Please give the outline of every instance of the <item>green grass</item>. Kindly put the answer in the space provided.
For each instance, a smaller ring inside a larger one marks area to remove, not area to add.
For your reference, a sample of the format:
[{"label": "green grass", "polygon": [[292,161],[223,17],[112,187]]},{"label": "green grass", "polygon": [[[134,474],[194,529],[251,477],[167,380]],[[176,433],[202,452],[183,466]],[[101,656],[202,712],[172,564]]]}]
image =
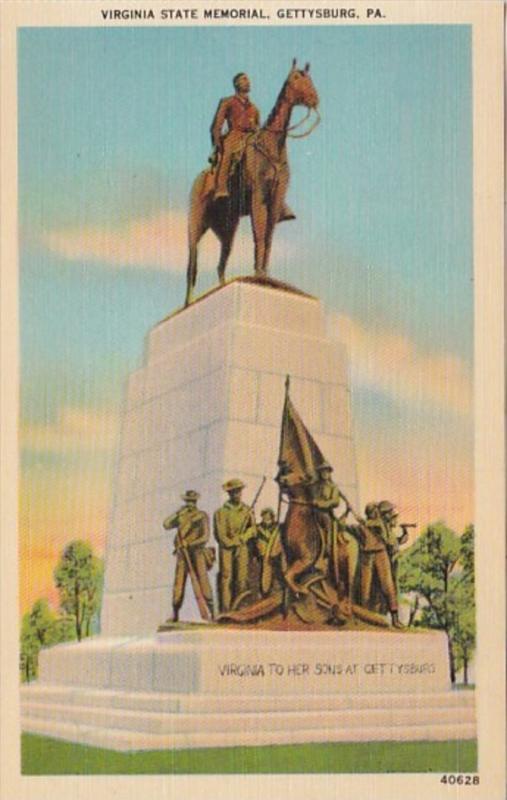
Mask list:
[{"label": "green grass", "polygon": [[341,743],[259,747],[213,748],[171,751],[171,750],[124,753],[69,743],[31,734],[22,734],[22,774],[29,775],[95,774],[229,774],[326,773],[411,773],[434,772],[471,773],[477,771],[477,750],[475,741]]}]

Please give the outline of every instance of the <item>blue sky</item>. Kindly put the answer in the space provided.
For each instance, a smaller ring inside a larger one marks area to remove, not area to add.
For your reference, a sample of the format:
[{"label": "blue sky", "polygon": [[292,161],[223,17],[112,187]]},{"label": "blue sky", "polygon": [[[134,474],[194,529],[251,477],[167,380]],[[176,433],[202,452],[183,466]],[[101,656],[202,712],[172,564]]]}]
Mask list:
[{"label": "blue sky", "polygon": [[[29,29],[19,31],[19,181],[23,464],[29,498],[48,487],[71,508],[62,535],[68,539],[69,524],[93,526],[100,544],[107,509],[112,453],[100,445],[94,462],[94,441],[115,442],[102,434],[118,412],[124,380],[142,357],[143,339],[150,327],[183,302],[186,256],[181,240],[191,180],[205,166],[210,150],[209,127],[220,98],[232,93],[232,75],[245,70],[251,77],[253,99],[266,119],[294,57],[311,63],[311,73],[320,97],[321,125],[307,138],[289,143],[291,182],[288,198],[298,220],[278,226],[271,266],[272,274],[320,297],[330,315],[330,324],[350,345],[360,480],[369,498],[405,493],[407,512],[424,521],[437,515],[462,522],[470,519],[472,488],[472,356],[473,342],[471,30],[466,26],[373,26]],[[32,535],[44,537],[51,509],[28,502],[26,520]],[[247,246],[233,250],[229,274],[251,273],[252,261]],[[91,520],[83,516],[82,477],[95,469],[97,484],[89,482],[88,508],[99,494]],[[150,232],[160,235],[165,219],[171,225],[161,251],[153,249]],[[199,273],[200,291],[216,282],[213,270]],[[249,240],[248,223],[243,221],[243,244]]]},{"label": "blue sky", "polygon": [[[158,276],[134,269],[116,270],[114,278],[97,264],[67,263],[39,246],[40,231],[91,225],[113,226],[169,208],[185,209],[191,180],[205,163],[209,150],[209,126],[219,98],[231,92],[231,76],[243,69],[252,78],[252,97],[266,116],[294,55],[311,62],[313,79],[321,97],[322,125],[307,139],[290,144],[291,178],[290,201],[299,219],[278,234],[294,242],[302,256],[272,264],[273,273],[324,298],[329,308],[376,320],[413,337],[425,348],[450,350],[470,360],[472,339],[470,30],[463,26],[388,27],[109,29],[24,29],[20,34],[19,87],[20,211],[26,255],[23,260],[26,359],[30,360],[33,344],[54,338],[55,321],[37,309],[41,279],[54,284],[43,309],[59,316],[64,299],[75,312],[69,320],[78,357],[81,336],[106,333],[129,364],[139,347],[139,334],[181,301],[185,273],[160,270]],[[251,264],[240,265],[236,254],[230,265],[249,272]],[[131,319],[128,297],[135,297]],[[114,330],[123,327],[119,342]],[[125,314],[114,314],[118,303]]]}]

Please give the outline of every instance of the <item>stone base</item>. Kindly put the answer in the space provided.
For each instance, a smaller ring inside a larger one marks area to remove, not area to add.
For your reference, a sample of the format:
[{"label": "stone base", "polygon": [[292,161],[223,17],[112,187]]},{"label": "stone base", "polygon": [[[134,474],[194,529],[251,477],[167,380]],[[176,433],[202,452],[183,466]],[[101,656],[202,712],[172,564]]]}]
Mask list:
[{"label": "stone base", "polygon": [[[156,622],[169,616],[175,564],[173,552],[174,532],[164,530],[161,522],[181,505],[181,494],[189,488],[200,492],[199,506],[211,516],[226,498],[221,486],[226,480],[236,476],[246,484],[243,500],[250,504],[263,481],[256,512],[267,506],[278,507],[278,486],[272,477],[277,470],[286,375],[291,375],[291,397],[326,458],[334,465],[334,479],[353,505],[357,506],[358,492],[351,411],[347,353],[344,344],[327,336],[325,311],[318,300],[270,279],[259,281],[246,278],[219,287],[189,307],[173,314],[149,331],[143,365],[129,376],[125,394],[111,512],[106,544],[104,596],[101,614],[101,631],[108,636],[150,636]],[[201,617],[189,586],[180,613],[181,618],[196,621]],[[216,566],[209,573],[213,585],[216,577]]]},{"label": "stone base", "polygon": [[117,750],[129,750],[350,741],[471,739],[476,736],[473,692],[455,692],[450,687],[445,636],[439,633],[347,632],[290,633],[203,629],[173,632],[146,639],[108,639],[100,637],[78,644],[62,645],[41,652],[40,681],[22,688],[22,726],[25,731]]}]

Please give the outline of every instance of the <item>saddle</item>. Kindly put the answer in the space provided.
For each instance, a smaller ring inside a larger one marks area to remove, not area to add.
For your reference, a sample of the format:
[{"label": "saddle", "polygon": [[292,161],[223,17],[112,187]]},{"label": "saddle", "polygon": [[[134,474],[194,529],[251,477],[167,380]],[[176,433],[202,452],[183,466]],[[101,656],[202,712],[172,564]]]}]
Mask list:
[{"label": "saddle", "polygon": [[[241,192],[239,200],[241,216],[250,214],[250,193],[246,186],[246,181],[241,181],[240,172],[245,156],[246,144],[239,157],[232,158],[228,179],[229,189],[232,197],[236,189]],[[208,159],[209,165],[203,172],[203,182],[201,190],[201,197],[208,201],[212,201],[216,186],[216,180],[219,163],[219,156],[215,150]],[[279,222],[287,221],[296,219],[296,215],[285,202],[280,213]]]}]

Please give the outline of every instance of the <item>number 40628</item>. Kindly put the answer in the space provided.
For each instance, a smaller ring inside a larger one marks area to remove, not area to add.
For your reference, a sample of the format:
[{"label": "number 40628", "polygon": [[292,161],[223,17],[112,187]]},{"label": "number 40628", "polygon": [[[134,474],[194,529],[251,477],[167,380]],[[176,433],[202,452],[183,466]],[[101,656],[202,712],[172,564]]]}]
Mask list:
[{"label": "number 40628", "polygon": [[441,778],[440,782],[444,784],[453,785],[478,785],[480,782],[479,775],[469,775],[457,774],[459,775],[451,774],[444,774]]}]

